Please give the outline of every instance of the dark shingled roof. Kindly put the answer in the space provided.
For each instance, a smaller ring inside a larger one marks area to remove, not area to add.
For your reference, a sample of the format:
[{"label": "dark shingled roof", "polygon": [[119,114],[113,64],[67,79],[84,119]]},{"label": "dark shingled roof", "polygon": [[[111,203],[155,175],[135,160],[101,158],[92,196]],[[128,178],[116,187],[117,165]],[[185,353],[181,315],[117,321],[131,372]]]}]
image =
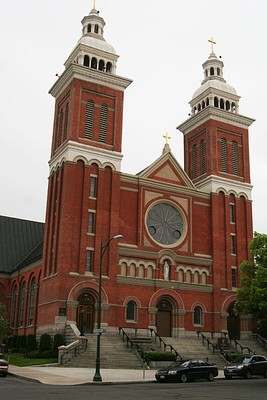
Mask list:
[{"label": "dark shingled roof", "polygon": [[2,216],[0,216],[0,272],[5,273],[10,273],[33,262],[42,258],[42,254],[44,234],[44,223],[37,222]]}]

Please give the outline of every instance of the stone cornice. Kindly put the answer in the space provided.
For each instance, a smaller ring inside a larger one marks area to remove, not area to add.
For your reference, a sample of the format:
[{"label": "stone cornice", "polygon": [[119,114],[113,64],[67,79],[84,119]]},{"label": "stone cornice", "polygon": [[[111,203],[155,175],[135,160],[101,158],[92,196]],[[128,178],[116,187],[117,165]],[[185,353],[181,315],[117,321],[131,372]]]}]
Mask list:
[{"label": "stone cornice", "polygon": [[175,281],[158,280],[145,278],[129,277],[118,275],[117,278],[117,283],[131,285],[139,286],[143,286],[159,288],[184,290],[213,293],[213,285],[204,285],[184,283]]},{"label": "stone cornice", "polygon": [[191,196],[195,196],[200,197],[205,199],[209,199],[211,197],[205,192],[191,187],[187,187],[167,182],[162,182],[158,180],[154,179],[146,178],[142,178],[138,176],[125,174],[123,173],[121,176],[121,183],[126,182],[131,184],[140,185],[148,189],[153,189],[162,192],[166,192],[166,191],[174,193],[177,197],[181,194]]},{"label": "stone cornice", "polygon": [[[146,259],[155,260],[159,258],[162,251],[162,248],[157,251],[144,251],[127,247],[123,247],[123,245],[121,242],[118,249],[120,258],[121,256],[130,257],[139,259],[142,258]],[[174,261],[181,264],[192,264],[198,266],[205,266],[210,267],[213,263],[213,262],[212,258],[201,257],[187,256],[182,256],[178,254],[173,251]]]},{"label": "stone cornice", "polygon": [[200,190],[209,193],[217,193],[222,190],[228,195],[231,193],[235,193],[237,197],[244,195],[246,196],[248,200],[252,200],[252,196],[251,194],[253,186],[250,183],[240,182],[231,179],[215,176],[216,175],[211,175],[201,181],[197,182],[196,185]]},{"label": "stone cornice", "polygon": [[76,162],[77,158],[83,158],[87,165],[92,160],[97,160],[101,165],[108,164],[113,167],[116,171],[120,171],[121,167],[121,161],[123,156],[120,152],[111,151],[92,146],[71,141],[67,141],[62,147],[60,151],[53,156],[49,162],[50,171],[54,170],[65,162]]},{"label": "stone cornice", "polygon": [[235,113],[217,108],[215,107],[209,106],[187,119],[184,123],[180,124],[177,128],[185,135],[192,130],[201,124],[211,119],[212,119],[226,123],[233,124],[242,128],[247,129],[255,120],[251,118]]},{"label": "stone cornice", "polygon": [[75,63],[71,63],[64,71],[52,87],[49,92],[53,96],[54,96],[56,99],[71,82],[75,78],[80,80],[89,81],[97,84],[101,84],[108,87],[118,90],[123,91],[131,84],[132,80],[116,75],[101,71],[81,65]]}]

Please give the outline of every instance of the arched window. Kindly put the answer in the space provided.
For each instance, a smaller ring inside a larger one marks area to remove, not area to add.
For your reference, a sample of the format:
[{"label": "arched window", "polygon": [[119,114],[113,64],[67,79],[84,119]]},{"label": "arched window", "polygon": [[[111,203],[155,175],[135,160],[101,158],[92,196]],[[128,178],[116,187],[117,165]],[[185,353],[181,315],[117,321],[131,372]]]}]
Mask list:
[{"label": "arched window", "polygon": [[194,283],[197,284],[199,283],[199,273],[200,272],[196,271],[194,273]]},{"label": "arched window", "polygon": [[209,98],[207,98],[206,101],[206,106],[209,106]]},{"label": "arched window", "polygon": [[127,274],[127,265],[124,261],[121,265],[121,274],[122,276],[126,276]]},{"label": "arched window", "polygon": [[100,126],[99,141],[105,143],[107,138],[108,120],[108,107],[106,104],[102,104],[101,106],[100,115]]},{"label": "arched window", "polygon": [[179,269],[178,274],[178,280],[179,282],[183,282],[184,280],[184,271],[181,269]]},{"label": "arched window", "polygon": [[201,111],[201,104],[198,104],[198,111]]},{"label": "arched window", "polygon": [[193,163],[192,174],[193,178],[196,178],[197,176],[197,148],[196,144],[193,145],[192,154],[192,165]]},{"label": "arched window", "polygon": [[58,140],[58,148],[61,145],[62,141],[63,124],[63,116],[64,118],[63,108],[60,112],[59,119],[59,123]]},{"label": "arched window", "polygon": [[214,107],[218,108],[219,106],[219,101],[217,97],[215,97],[214,100]]},{"label": "arched window", "polygon": [[227,148],[227,142],[225,138],[222,138],[221,141],[221,156],[222,170],[223,172],[227,172],[228,161]]},{"label": "arched window", "polygon": [[220,108],[223,109],[225,108],[224,100],[222,99],[220,99]]},{"label": "arched window", "polygon": [[90,33],[92,28],[91,24],[88,24],[87,28],[87,32]]},{"label": "arched window", "polygon": [[229,111],[230,109],[230,103],[227,99],[226,104],[226,110]]},{"label": "arched window", "polygon": [[136,321],[136,313],[137,307],[135,302],[134,301],[130,301],[127,303],[126,310],[126,320],[131,321]]},{"label": "arched window", "polygon": [[186,272],[186,281],[187,283],[191,283],[191,272],[192,271],[188,270]]},{"label": "arched window", "polygon": [[32,325],[34,320],[35,302],[35,290],[36,280],[34,276],[31,281],[30,287],[29,300],[28,320],[28,325]]},{"label": "arched window", "polygon": [[152,266],[148,266],[147,271],[147,278],[152,279],[153,277],[153,267]]},{"label": "arched window", "polygon": [[88,100],[86,104],[86,113],[85,128],[84,137],[88,139],[92,139],[93,131],[94,113],[94,103],[92,100]]},{"label": "arched window", "polygon": [[99,26],[96,24],[94,28],[94,33],[98,34],[99,30]]},{"label": "arched window", "polygon": [[91,68],[97,69],[97,60],[94,56],[91,61]]},{"label": "arched window", "polygon": [[231,105],[231,111],[234,112],[236,111],[236,106],[234,102],[232,102]]},{"label": "arched window", "polygon": [[238,175],[239,171],[238,166],[238,145],[236,141],[233,141],[232,144],[232,169],[234,174]]},{"label": "arched window", "polygon": [[24,320],[25,303],[26,291],[26,284],[27,283],[23,282],[20,292],[19,307],[18,324],[19,326],[23,326]]},{"label": "arched window", "polygon": [[15,317],[17,302],[17,286],[15,286],[12,293],[11,308],[10,325],[11,327],[15,327]]},{"label": "arched window", "polygon": [[101,59],[99,62],[99,69],[100,71],[104,71],[105,69],[105,64],[104,60]]},{"label": "arched window", "polygon": [[203,272],[201,276],[202,278],[202,282],[200,282],[204,285],[208,284],[207,283],[207,273],[205,272]]},{"label": "arched window", "polygon": [[220,69],[221,68],[217,67],[217,75],[220,76]]},{"label": "arched window", "polygon": [[135,277],[135,264],[131,263],[133,264],[130,264],[130,275],[131,277]]},{"label": "arched window", "polygon": [[201,140],[200,145],[200,173],[203,174],[206,172],[206,148],[205,141],[203,140]]},{"label": "arched window", "polygon": [[212,66],[210,69],[210,75],[213,76],[214,74],[214,69]]},{"label": "arched window", "polygon": [[89,67],[90,65],[90,59],[88,55],[85,55],[84,57],[83,64],[84,66]]},{"label": "arched window", "polygon": [[202,104],[202,109],[206,108],[205,107],[205,101],[203,99]]},{"label": "arched window", "polygon": [[200,306],[196,306],[194,309],[194,325],[202,325],[202,308]]},{"label": "arched window", "polygon": [[139,272],[138,276],[141,278],[145,277],[144,276],[144,265],[140,264],[142,265],[139,265]]},{"label": "arched window", "polygon": [[112,71],[112,66],[111,62],[108,62],[106,65],[106,72],[111,73]]},{"label": "arched window", "polygon": [[69,104],[68,102],[65,108],[65,113],[64,124],[64,128],[63,141],[65,141],[67,137],[68,128],[68,124],[69,108]]}]

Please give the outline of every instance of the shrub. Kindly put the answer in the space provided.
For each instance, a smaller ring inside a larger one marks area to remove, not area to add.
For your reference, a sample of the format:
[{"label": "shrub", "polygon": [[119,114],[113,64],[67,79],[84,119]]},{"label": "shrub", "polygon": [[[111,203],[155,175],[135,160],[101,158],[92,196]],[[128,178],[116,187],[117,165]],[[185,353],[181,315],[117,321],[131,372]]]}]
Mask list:
[{"label": "shrub", "polygon": [[38,358],[42,358],[47,359],[54,358],[54,354],[52,350],[46,350],[42,352],[39,352],[38,357]]},{"label": "shrub", "polygon": [[222,353],[224,357],[227,361],[231,362],[235,361],[235,359],[239,356],[241,355],[238,353]]},{"label": "shrub", "polygon": [[46,333],[41,335],[40,340],[39,352],[40,354],[46,351],[51,351],[52,349],[52,340],[50,335]]},{"label": "shrub", "polygon": [[64,340],[63,335],[59,334],[57,334],[54,336],[53,347],[53,353],[54,357],[57,357],[58,355],[58,347],[64,345]]},{"label": "shrub", "polygon": [[28,354],[36,351],[37,349],[37,345],[36,336],[33,334],[31,334],[27,336],[25,352],[27,355],[28,357]]},{"label": "shrub", "polygon": [[144,354],[146,359],[149,361],[174,361],[176,360],[176,356],[174,353],[168,352],[145,352]]}]

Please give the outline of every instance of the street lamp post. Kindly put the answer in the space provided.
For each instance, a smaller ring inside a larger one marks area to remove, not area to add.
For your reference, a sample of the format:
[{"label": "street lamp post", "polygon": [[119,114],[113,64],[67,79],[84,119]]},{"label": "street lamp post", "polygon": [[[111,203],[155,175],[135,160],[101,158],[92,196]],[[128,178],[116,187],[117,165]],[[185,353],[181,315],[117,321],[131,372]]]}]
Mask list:
[{"label": "street lamp post", "polygon": [[110,244],[110,242],[114,239],[118,239],[123,238],[123,235],[119,234],[118,234],[109,239],[109,241],[104,245],[100,244],[100,260],[99,277],[99,281],[98,302],[98,311],[97,328],[96,333],[97,337],[96,358],[96,365],[95,374],[93,378],[94,383],[95,382],[101,382],[102,378],[100,372],[100,347],[101,327],[101,302],[102,280],[102,261],[105,251]]}]

